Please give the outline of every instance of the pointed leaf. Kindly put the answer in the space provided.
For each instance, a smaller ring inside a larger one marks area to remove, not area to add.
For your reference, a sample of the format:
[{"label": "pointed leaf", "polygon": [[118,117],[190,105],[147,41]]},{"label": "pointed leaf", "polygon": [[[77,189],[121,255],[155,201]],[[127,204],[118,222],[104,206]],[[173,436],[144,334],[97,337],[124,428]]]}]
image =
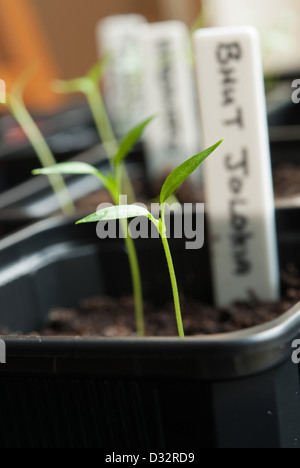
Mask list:
[{"label": "pointed leaf", "polygon": [[142,216],[148,217],[150,220],[152,215],[146,208],[141,207],[137,205],[123,205],[119,206],[113,206],[100,210],[93,214],[77,222],[76,224],[97,222],[100,221],[105,221],[123,219],[127,219]]},{"label": "pointed leaf", "polygon": [[48,167],[34,170],[32,172],[33,175],[46,175],[59,174],[64,175],[62,174],[69,175],[86,175],[90,174],[95,176],[99,178],[106,186],[107,182],[107,178],[99,171],[93,166],[89,164],[82,162],[71,162],[67,163],[63,163],[57,164],[53,166]]},{"label": "pointed leaf", "polygon": [[130,151],[140,138],[146,128],[156,117],[156,115],[153,115],[142,122],[132,129],[123,139],[120,144],[117,152],[114,158],[114,163],[116,166],[120,165],[125,158],[126,158]]},{"label": "pointed leaf", "polygon": [[174,170],[168,177],[164,183],[160,195],[160,200],[161,204],[165,202],[184,181],[191,175],[210,154],[224,141],[220,140],[219,142],[209,148],[198,154],[186,161]]}]

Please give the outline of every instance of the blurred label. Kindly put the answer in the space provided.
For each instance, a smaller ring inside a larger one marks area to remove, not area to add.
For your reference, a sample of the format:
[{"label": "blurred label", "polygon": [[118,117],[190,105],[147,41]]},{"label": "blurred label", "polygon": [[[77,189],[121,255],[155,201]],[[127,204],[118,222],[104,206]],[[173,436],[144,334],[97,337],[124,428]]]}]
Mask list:
[{"label": "blurred label", "polygon": [[195,84],[192,76],[191,53],[188,30],[184,24],[178,21],[170,21],[168,22],[154,23],[139,28],[144,60],[143,70],[144,74],[143,86],[144,92],[144,110],[145,116],[160,114],[147,130],[144,138],[146,145],[148,165],[151,177],[159,177],[165,174],[166,170],[172,169],[199,151],[199,125],[197,125],[196,100]]},{"label": "blurred label", "polygon": [[261,42],[261,47],[264,69],[267,74],[277,74],[281,75],[286,73],[298,71],[300,67],[299,42],[300,40],[300,0],[203,0],[205,9],[207,13],[207,21],[209,25],[216,26],[236,26],[251,25],[257,28],[260,34]]},{"label": "blurred label", "polygon": [[110,63],[104,77],[103,86],[105,101],[116,132],[118,136],[123,136],[142,120],[142,101],[141,88],[142,66],[142,57],[136,30],[139,25],[146,23],[146,19],[142,16],[133,14],[134,15],[119,15],[108,17],[100,21],[97,28],[97,37],[99,56],[108,55]]}]

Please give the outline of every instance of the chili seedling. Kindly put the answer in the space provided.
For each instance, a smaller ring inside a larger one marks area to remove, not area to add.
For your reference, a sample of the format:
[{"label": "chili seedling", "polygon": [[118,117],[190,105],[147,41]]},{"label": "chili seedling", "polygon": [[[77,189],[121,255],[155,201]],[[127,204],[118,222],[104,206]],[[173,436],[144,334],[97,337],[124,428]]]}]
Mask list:
[{"label": "chili seedling", "polygon": [[[10,92],[7,92],[6,98],[6,103],[4,103],[16,120],[29,140],[38,158],[41,165],[45,168],[56,164],[55,158],[43,135],[27,109],[23,97],[24,91],[27,84],[30,80],[33,74],[33,70],[30,68],[24,71],[15,82]],[[74,212],[75,208],[63,178],[60,174],[54,175],[49,174],[49,181],[61,207],[62,212],[66,214],[70,214]]]},{"label": "chili seedling", "polygon": [[[106,175],[93,166],[83,162],[75,162],[61,163],[51,167],[39,169],[33,171],[33,175],[66,174],[75,174],[84,175],[88,174],[96,176],[102,182],[103,186],[107,189],[116,205],[118,205],[122,191],[122,170],[124,162],[131,149],[139,139],[146,128],[154,118],[154,115],[138,125],[125,136],[117,148],[115,154],[110,160],[112,171]],[[121,224],[124,234],[130,267],[132,280],[135,305],[135,314],[137,327],[137,331],[140,336],[144,336],[145,330],[144,322],[143,303],[141,278],[137,254],[133,240],[128,234],[128,221],[123,217]]]},{"label": "chili seedling", "polygon": [[169,271],[172,288],[177,325],[179,337],[184,338],[184,332],[178,288],[176,276],[172,257],[167,236],[165,218],[165,213],[166,203],[169,198],[176,190],[200,165],[214,150],[216,150],[223,140],[220,140],[219,142],[207,149],[189,159],[179,166],[168,176],[163,185],[160,194],[160,202],[161,208],[158,220],[145,208],[137,205],[130,205],[114,206],[103,209],[82,219],[75,224],[114,220],[125,220],[141,216],[147,217],[156,227],[162,240]]}]

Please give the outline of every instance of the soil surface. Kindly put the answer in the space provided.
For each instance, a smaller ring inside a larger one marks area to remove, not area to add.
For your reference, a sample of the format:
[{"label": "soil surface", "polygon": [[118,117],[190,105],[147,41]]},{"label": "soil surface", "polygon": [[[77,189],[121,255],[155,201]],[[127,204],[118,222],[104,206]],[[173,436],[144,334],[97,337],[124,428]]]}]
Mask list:
[{"label": "soil surface", "polygon": [[275,198],[280,198],[289,197],[293,196],[298,195],[300,196],[300,166],[292,164],[282,164],[274,169],[273,172],[274,188]]},{"label": "soil surface", "polygon": [[[205,335],[235,331],[262,324],[277,318],[286,312],[300,300],[300,277],[297,271],[291,266],[283,273],[282,278],[286,292],[281,301],[277,303],[264,303],[253,297],[248,303],[238,303],[231,307],[219,309],[212,306],[203,304],[195,300],[182,300],[182,312],[185,332],[187,336]],[[135,336],[134,306],[132,297],[126,297],[119,299],[115,299],[108,297],[95,297],[84,300],[79,304],[77,309],[57,309],[50,311],[46,328],[39,332],[34,332],[30,335],[51,336],[83,336],[122,337]],[[145,304],[145,323],[147,336],[177,336],[177,330],[173,305],[171,302],[159,309],[148,303]]]}]

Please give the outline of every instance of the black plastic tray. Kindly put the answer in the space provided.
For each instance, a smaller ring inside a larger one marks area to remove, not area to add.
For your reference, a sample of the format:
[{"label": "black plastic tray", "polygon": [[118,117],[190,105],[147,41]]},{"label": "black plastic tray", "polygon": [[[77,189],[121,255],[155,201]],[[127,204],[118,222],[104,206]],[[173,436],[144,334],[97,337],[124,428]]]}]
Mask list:
[{"label": "black plastic tray", "polygon": [[[86,104],[78,104],[66,107],[59,112],[49,115],[35,116],[35,120],[40,128],[57,161],[61,162],[75,156],[81,152],[91,148],[99,143],[99,137],[90,111]],[[15,127],[16,131],[20,131],[13,118],[9,115],[7,116],[2,116],[0,120],[0,192],[7,190],[31,178],[31,171],[39,165],[37,157],[29,141],[20,133],[21,137],[8,138],[7,134],[9,130]]]},{"label": "black plastic tray", "polygon": [[[190,448],[298,448],[300,443],[300,425],[299,406],[300,390],[298,366],[292,363],[292,342],[300,336],[300,306],[296,306],[279,319],[266,325],[241,332],[207,337],[139,339],[40,338],[23,336],[3,337],[7,347],[6,364],[0,364],[0,447],[121,448],[154,448],[167,449]],[[50,308],[57,305],[71,307],[80,299],[96,294],[122,295],[130,290],[127,259],[121,241],[100,241],[96,236],[95,225],[74,226],[73,220],[52,219],[34,225],[0,242],[0,321],[14,330],[29,331],[41,327]],[[172,249],[181,287],[186,295],[211,300],[210,269],[207,246],[198,251],[185,251],[181,240],[172,240]],[[142,276],[148,288],[144,293],[158,301],[166,299],[171,295],[165,263],[159,242],[141,240],[137,245],[139,255],[143,256]],[[278,242],[281,267],[292,262],[300,268],[300,216],[295,216],[295,210],[277,211]]]},{"label": "black plastic tray", "polygon": [[[31,179],[1,194],[0,199],[0,238],[20,228],[59,213],[60,209],[57,198],[53,191],[46,176],[32,176]],[[93,176],[69,175],[64,176],[70,194],[74,202],[102,188],[101,182]],[[111,169],[102,145],[100,144],[70,159],[70,161],[82,161],[93,165],[104,173]],[[143,149],[142,144],[137,144],[128,157],[128,171],[133,179],[144,178]],[[39,163],[35,163],[35,168],[39,167]]]},{"label": "black plastic tray", "polygon": [[[269,130],[271,153],[273,166],[278,166],[279,164],[286,163],[300,165],[299,151],[300,147],[300,106],[293,103],[291,99],[277,106],[278,107],[268,114]],[[292,89],[290,86],[290,94],[292,93]]]}]

